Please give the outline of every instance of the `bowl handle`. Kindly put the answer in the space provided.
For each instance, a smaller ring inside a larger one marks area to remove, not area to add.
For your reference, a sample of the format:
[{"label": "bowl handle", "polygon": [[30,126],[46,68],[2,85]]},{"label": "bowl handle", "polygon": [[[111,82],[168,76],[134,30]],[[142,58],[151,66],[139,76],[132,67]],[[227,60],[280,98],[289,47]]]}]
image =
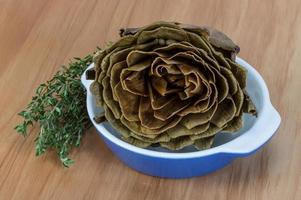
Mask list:
[{"label": "bowl handle", "polygon": [[243,156],[241,157],[246,156],[256,151],[257,150],[267,142],[269,141],[279,127],[281,122],[281,118],[278,112],[273,106],[269,100],[261,113],[259,113],[258,120],[257,124],[256,125],[239,137],[241,138],[239,141],[234,139],[234,140],[228,143],[232,143],[229,147],[225,147],[225,149],[223,149],[223,153],[229,154],[233,154]]}]

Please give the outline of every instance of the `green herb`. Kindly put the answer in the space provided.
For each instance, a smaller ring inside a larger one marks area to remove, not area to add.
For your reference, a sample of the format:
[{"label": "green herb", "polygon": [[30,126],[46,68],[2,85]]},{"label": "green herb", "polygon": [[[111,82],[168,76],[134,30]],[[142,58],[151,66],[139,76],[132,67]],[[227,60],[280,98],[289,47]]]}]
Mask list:
[{"label": "green herb", "polygon": [[63,69],[57,72],[52,79],[42,84],[36,89],[36,93],[32,100],[23,111],[18,114],[24,118],[23,122],[15,127],[17,132],[24,136],[27,136],[27,129],[35,122],[39,123],[40,130],[35,141],[36,146],[35,148],[37,157],[50,149],[54,149],[57,153],[62,163],[65,167],[69,167],[74,161],[68,157],[69,154],[72,148],[80,146],[81,140],[85,130],[91,126],[91,124],[86,109],[86,92],[80,81],[80,77],[87,67],[92,61],[92,55],[89,55],[84,58],[74,58],[74,60],[70,62],[68,67],[62,66]]}]

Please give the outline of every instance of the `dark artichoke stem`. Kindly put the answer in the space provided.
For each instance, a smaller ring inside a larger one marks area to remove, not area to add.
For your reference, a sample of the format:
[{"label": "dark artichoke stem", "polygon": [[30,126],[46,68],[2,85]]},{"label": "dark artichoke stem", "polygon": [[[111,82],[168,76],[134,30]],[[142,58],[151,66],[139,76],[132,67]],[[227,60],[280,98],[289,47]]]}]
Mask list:
[{"label": "dark artichoke stem", "polygon": [[88,69],[85,74],[86,75],[86,79],[89,80],[95,80],[96,73],[95,72],[94,68],[90,69]]},{"label": "dark artichoke stem", "polygon": [[122,37],[128,35],[133,35],[139,31],[139,28],[121,28],[120,31],[119,35]]},{"label": "dark artichoke stem", "polygon": [[102,122],[106,121],[106,119],[104,113],[102,113],[98,115],[93,118],[94,121],[98,124],[102,123]]},{"label": "dark artichoke stem", "polygon": [[258,117],[258,114],[256,108],[254,104],[251,100],[246,90],[242,91],[244,92],[244,98],[247,100],[243,103],[243,107],[242,107],[244,112],[247,113],[248,113],[256,117]]}]

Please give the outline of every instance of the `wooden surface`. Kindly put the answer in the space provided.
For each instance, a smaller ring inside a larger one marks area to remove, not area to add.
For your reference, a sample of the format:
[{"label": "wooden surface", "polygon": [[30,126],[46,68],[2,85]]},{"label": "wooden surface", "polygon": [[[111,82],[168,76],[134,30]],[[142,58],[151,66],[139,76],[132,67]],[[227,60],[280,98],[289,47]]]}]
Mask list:
[{"label": "wooden surface", "polygon": [[[0,199],[103,199],[108,200],[125,199],[174,199],[189,200],[202,199],[301,199],[301,105],[301,0],[262,1],[258,0],[216,1],[176,0],[148,1],[130,0],[126,1],[108,0],[97,1],[91,0],[0,0],[0,131]],[[240,56],[244,58],[262,74],[269,88],[272,102],[281,113],[282,123],[276,135],[267,146],[250,157],[236,160],[232,164],[217,172],[203,177],[181,180],[169,180],[146,176],[130,169],[121,163],[106,147],[93,128],[89,130],[83,141],[83,145],[71,154],[76,162],[70,169],[65,169],[60,165],[54,152],[50,152],[38,158],[34,156],[34,139],[38,129],[34,128],[31,132],[31,136],[26,139],[16,134],[13,128],[21,119],[15,114],[26,105],[38,84],[50,78],[59,68],[60,64],[67,63],[70,58],[77,56],[83,56],[93,51],[96,47],[118,38],[118,29],[127,26],[139,26],[159,20],[177,21],[194,24],[204,24],[211,25],[225,32],[242,47]]]}]

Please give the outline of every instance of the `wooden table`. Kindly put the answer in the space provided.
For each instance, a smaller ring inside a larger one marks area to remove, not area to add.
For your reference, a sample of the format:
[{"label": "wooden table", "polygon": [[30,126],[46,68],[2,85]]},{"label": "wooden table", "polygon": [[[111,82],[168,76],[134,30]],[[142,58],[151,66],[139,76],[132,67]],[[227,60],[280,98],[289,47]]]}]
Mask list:
[{"label": "wooden table", "polygon": [[[175,0],[149,1],[129,0],[125,1],[109,0],[96,1],[92,0],[18,0],[0,0],[0,119],[0,199],[144,199],[179,199],[183,200],[210,199],[301,199],[301,105],[301,1],[295,0],[262,1],[258,0],[214,1]],[[71,156],[76,162],[69,170],[61,166],[54,152],[50,152],[40,157],[34,156],[34,139],[38,130],[36,126],[31,132],[31,136],[25,139],[17,134],[12,128],[21,120],[16,114],[28,103],[38,84],[48,79],[59,69],[61,64],[66,63],[73,57],[86,55],[94,50],[96,46],[102,46],[108,41],[113,41],[118,38],[119,27],[144,25],[157,20],[179,21],[187,23],[211,25],[229,34],[241,47],[240,55],[253,65],[262,74],[269,88],[272,102],[282,115],[282,124],[276,135],[267,146],[250,157],[237,160],[227,167],[215,173],[203,177],[181,180],[172,180],[150,177],[134,171],[123,164],[108,150],[93,128],[89,130],[83,140],[83,145],[72,152]]]}]

